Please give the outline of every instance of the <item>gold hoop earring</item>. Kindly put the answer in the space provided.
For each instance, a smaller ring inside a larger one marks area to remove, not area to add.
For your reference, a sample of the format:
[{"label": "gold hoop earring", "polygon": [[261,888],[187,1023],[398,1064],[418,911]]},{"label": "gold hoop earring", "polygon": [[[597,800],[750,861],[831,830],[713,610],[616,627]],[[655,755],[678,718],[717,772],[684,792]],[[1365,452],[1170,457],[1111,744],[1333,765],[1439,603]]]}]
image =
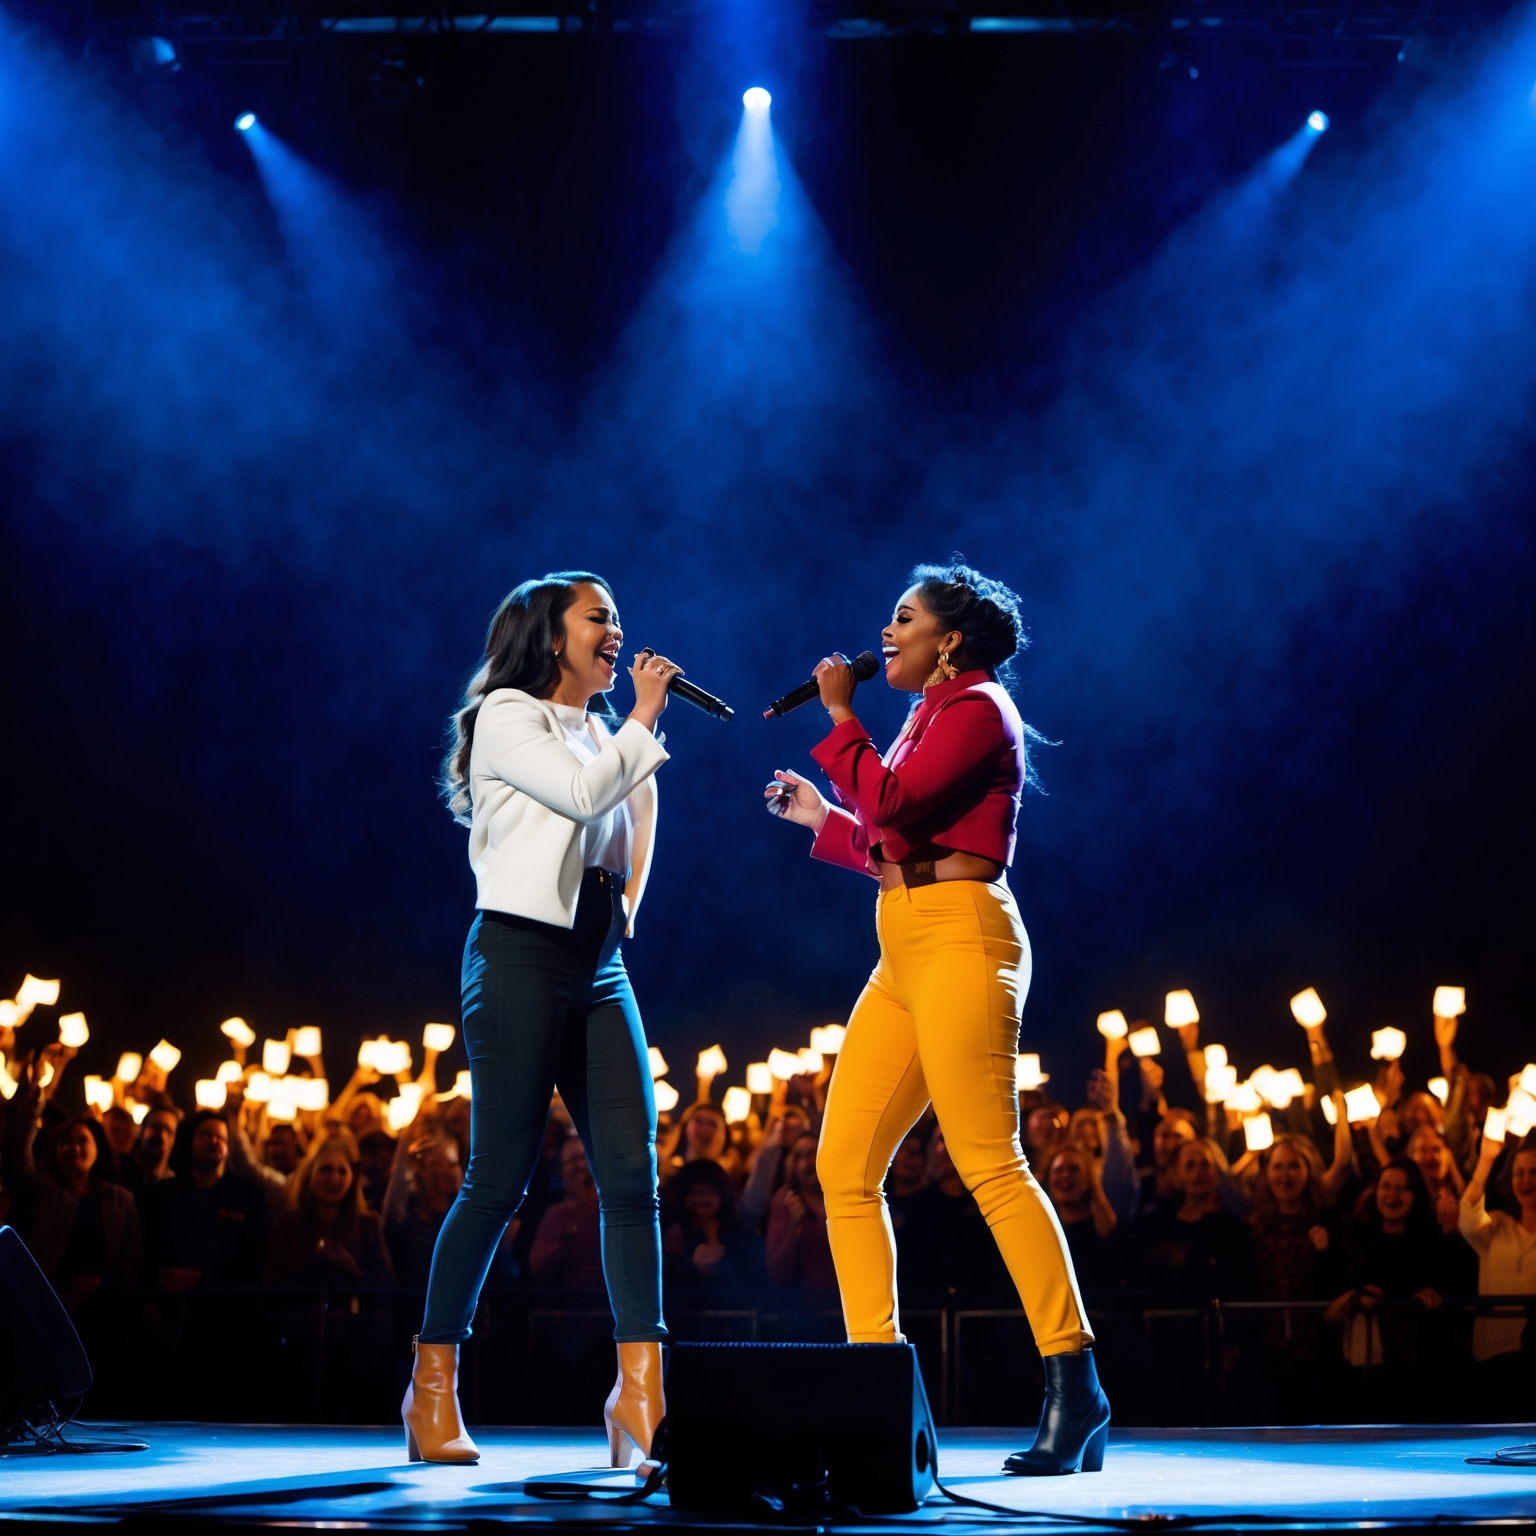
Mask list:
[{"label": "gold hoop earring", "polygon": [[958,675],[958,670],[950,663],[948,652],[941,652],[938,657],[937,665],[924,684],[924,690],[943,682],[951,680]]}]

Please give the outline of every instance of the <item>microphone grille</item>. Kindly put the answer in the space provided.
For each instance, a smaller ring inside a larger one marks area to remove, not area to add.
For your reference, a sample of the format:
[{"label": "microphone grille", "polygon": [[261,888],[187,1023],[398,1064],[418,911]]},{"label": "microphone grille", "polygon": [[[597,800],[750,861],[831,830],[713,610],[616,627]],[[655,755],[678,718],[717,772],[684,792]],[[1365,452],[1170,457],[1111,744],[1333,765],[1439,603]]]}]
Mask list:
[{"label": "microphone grille", "polygon": [[858,655],[850,664],[851,671],[856,681],[862,682],[871,679],[879,669],[880,663],[872,651],[866,650]]}]

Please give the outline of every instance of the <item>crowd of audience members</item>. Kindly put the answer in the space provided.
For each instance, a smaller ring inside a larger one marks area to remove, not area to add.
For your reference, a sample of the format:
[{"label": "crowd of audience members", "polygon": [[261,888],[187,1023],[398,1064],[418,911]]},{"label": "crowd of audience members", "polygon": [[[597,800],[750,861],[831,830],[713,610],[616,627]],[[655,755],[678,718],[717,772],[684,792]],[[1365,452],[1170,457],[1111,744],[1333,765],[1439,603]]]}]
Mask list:
[{"label": "crowd of audience members", "polygon": [[[1356,1413],[1391,1418],[1410,1385],[1455,1356],[1475,1384],[1482,1418],[1530,1416],[1536,1342],[1520,1305],[1441,1314],[1446,1297],[1536,1295],[1536,1134],[1487,1142],[1480,1129],[1500,1090],[1456,1057],[1456,1020],[1435,1021],[1445,1098],[1410,1088],[1396,1061],[1384,1064],[1374,1085],[1379,1114],[1351,1127],[1323,1027],[1307,1030],[1315,1086],[1273,1117],[1273,1145],[1247,1152],[1240,1118],[1205,1100],[1197,1024],[1178,1030],[1195,1110],[1170,1104],[1161,1061],[1143,1056],[1121,1082],[1123,1041],[1111,1041],[1075,1112],[1038,1089],[1019,1094],[1024,1155],[1055,1208],[1091,1309],[1112,1306],[1117,1292],[1151,1309],[1200,1309],[1210,1302],[1326,1303],[1309,1309],[1256,1311],[1249,1339],[1264,1360],[1277,1416],[1328,1354]],[[412,1124],[390,1133],[386,1082],[363,1066],[329,1108],[275,1123],[232,1082],[224,1108],[184,1114],[151,1063],[132,1089],[141,1122],[122,1105],[71,1114],[60,1090],[68,1055],[55,1046],[14,1059],[19,1088],[0,1108],[0,1218],[15,1226],[67,1306],[79,1316],[100,1292],[262,1286],[365,1290],[425,1286],[437,1232],[461,1185],[468,1155],[469,1101],[425,1091]],[[707,1094],[662,1122],[659,1137],[665,1287],[672,1296],[746,1290],[836,1291],[815,1149],[831,1064],[821,1074],[782,1081],[733,1124]],[[904,1295],[1009,1296],[1010,1283],[986,1226],[929,1117],[897,1148],[886,1185]],[[598,1196],[581,1143],[557,1097],[532,1185],[497,1254],[490,1285],[597,1290],[602,1286]],[[1337,1107],[1332,1126],[1321,1112],[1325,1096]]]}]

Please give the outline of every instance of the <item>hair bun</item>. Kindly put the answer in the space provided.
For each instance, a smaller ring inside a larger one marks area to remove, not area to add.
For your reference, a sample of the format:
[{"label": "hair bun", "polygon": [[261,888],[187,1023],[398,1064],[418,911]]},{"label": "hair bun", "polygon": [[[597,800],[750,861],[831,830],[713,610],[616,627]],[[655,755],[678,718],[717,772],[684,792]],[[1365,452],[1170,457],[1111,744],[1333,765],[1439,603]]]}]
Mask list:
[{"label": "hair bun", "polygon": [[942,624],[961,631],[969,661],[995,675],[1016,654],[1027,646],[1016,594],[1004,584],[981,574],[956,556],[946,565],[920,565],[913,570],[911,580],[919,589],[926,604]]}]

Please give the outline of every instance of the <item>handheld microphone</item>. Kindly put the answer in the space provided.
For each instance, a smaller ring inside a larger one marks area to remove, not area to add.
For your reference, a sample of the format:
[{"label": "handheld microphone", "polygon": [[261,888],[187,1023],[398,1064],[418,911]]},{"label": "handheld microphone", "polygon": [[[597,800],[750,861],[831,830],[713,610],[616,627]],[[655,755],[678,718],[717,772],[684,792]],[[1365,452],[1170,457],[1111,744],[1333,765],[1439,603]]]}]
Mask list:
[{"label": "handheld microphone", "polygon": [[[819,684],[813,679],[804,683],[772,703],[764,713],[764,720],[784,715],[819,696]],[[868,680],[880,669],[880,662],[871,651],[866,650],[851,661],[849,665],[856,683]]]},{"label": "handheld microphone", "polygon": [[[715,718],[726,721],[733,718],[734,710],[718,698],[680,676],[676,676],[669,682],[668,691],[672,696],[689,703]],[[649,647],[642,654],[656,654]]]}]

